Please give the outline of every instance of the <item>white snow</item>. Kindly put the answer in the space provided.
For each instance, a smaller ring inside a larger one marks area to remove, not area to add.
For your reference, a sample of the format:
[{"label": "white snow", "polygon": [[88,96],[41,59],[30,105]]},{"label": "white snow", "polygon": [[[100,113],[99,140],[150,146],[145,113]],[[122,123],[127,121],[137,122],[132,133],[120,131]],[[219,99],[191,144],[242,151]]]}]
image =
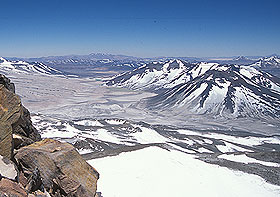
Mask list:
[{"label": "white snow", "polygon": [[231,143],[227,142],[224,141],[225,145],[216,145],[216,146],[220,151],[224,153],[233,152],[239,151],[244,152],[249,152],[252,150],[245,149],[241,147],[235,145]]},{"label": "white snow", "polygon": [[43,119],[38,115],[32,115],[31,118],[32,123],[37,123],[41,121]]},{"label": "white snow", "polygon": [[140,126],[138,126],[141,130],[143,132],[139,132],[133,133],[131,135],[137,142],[145,144],[148,143],[163,143],[167,142],[167,139],[156,132],[155,130],[148,128]]},{"label": "white snow", "polygon": [[76,136],[77,136],[77,133],[76,132],[71,129],[73,128],[68,127],[69,130],[63,131],[64,130],[59,130],[49,126],[50,127],[47,127],[41,135],[42,138],[72,138]]},{"label": "white snow", "polygon": [[79,125],[88,126],[98,126],[102,127],[103,125],[97,120],[81,120],[79,121],[75,121],[75,124]]},{"label": "white snow", "polygon": [[3,156],[0,155],[0,175],[7,178],[15,180],[17,176],[17,170],[16,170],[14,165],[12,163],[8,164],[6,164],[3,160]]},{"label": "white snow", "polygon": [[244,164],[253,163],[258,163],[266,166],[279,167],[280,167],[280,164],[278,163],[268,162],[262,161],[249,157],[244,154],[240,155],[228,154],[230,155],[224,154],[217,157],[220,158],[221,158],[232,161],[237,162],[246,163]]},{"label": "white snow", "polygon": [[245,76],[250,79],[254,76],[259,75],[260,75],[262,74],[253,67],[249,66],[240,66],[240,73],[244,76]]},{"label": "white snow", "polygon": [[95,138],[100,140],[110,142],[119,144],[123,144],[119,138],[117,137],[116,137],[110,133],[105,129],[97,129]]},{"label": "white snow", "polygon": [[108,124],[117,125],[121,125],[125,123],[125,120],[115,119],[108,119],[110,120],[105,120]]},{"label": "white snow", "polygon": [[[196,89],[187,97],[177,106],[184,106],[185,104],[189,104],[203,93],[203,91],[207,88],[208,84],[206,83],[202,83],[200,87]],[[198,105],[192,109],[189,110],[193,112],[194,112],[198,110],[200,106],[201,105]]]},{"label": "white snow", "polygon": [[140,150],[121,154],[117,156],[90,160],[89,164],[95,167],[100,174],[100,178],[98,181],[98,189],[104,197],[158,197],[156,196],[165,197],[175,196],[178,197],[184,196],[209,197],[246,197],[250,196],[259,197],[267,196],[272,197],[280,196],[280,187],[268,183],[258,176],[230,170],[224,167],[208,164],[196,159],[192,156],[178,151],[169,151],[161,149],[157,147],[151,147]]},{"label": "white snow", "polygon": [[85,154],[93,152],[93,150],[91,149],[85,149],[81,148],[83,149],[78,149],[79,154]]},{"label": "white snow", "polygon": [[223,83],[222,83],[217,80],[215,82],[221,87],[215,86],[213,86],[211,92],[210,90],[209,95],[206,99],[204,103],[203,108],[199,109],[200,113],[202,113],[206,111],[207,110],[212,110],[214,107],[223,102],[226,96],[228,91],[228,87],[229,87],[231,83],[227,81],[226,81]]},{"label": "white snow", "polygon": [[203,153],[213,153],[213,151],[211,151],[203,147],[200,147],[198,150],[198,152]]},{"label": "white snow", "polygon": [[[239,144],[249,146],[253,146],[260,145],[265,143],[269,143],[280,144],[280,139],[277,137],[251,137],[253,136],[245,137],[239,137],[228,135],[216,133],[208,133],[210,132],[205,133],[197,132],[189,130],[185,130],[181,129],[176,131],[179,132],[179,133],[187,135],[194,135],[203,136],[209,138],[219,139],[221,140],[228,141]],[[233,146],[233,145],[234,144],[230,145]]]}]

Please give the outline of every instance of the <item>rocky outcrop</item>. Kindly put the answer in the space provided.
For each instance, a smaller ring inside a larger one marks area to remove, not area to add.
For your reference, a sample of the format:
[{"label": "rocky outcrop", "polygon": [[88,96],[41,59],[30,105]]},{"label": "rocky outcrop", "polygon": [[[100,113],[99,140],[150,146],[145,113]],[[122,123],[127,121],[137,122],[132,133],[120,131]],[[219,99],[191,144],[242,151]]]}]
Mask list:
[{"label": "rocky outcrop", "polygon": [[21,105],[20,98],[12,92],[7,89],[6,89],[4,85],[0,85],[0,126],[1,130],[0,139],[0,154],[5,157],[10,158],[12,158],[13,145],[12,140],[12,128],[19,119],[21,115]]},{"label": "rocky outcrop", "polygon": [[[33,126],[31,122],[30,115],[29,111],[24,107],[22,106],[20,98],[15,93],[14,84],[8,79],[4,76],[0,74],[0,131],[1,129],[0,136],[0,155],[11,159],[12,157],[13,148],[18,148],[22,146],[30,144],[36,141],[41,140],[41,138],[37,130]],[[11,134],[16,134],[23,139],[20,144],[18,142],[15,147],[14,147],[13,140],[13,135]]]},{"label": "rocky outcrop", "polygon": [[14,134],[18,134],[20,136],[24,139],[22,144],[15,146],[15,149],[17,149],[23,146],[25,146],[37,141],[39,141],[41,140],[41,136],[40,135],[36,129],[32,124],[30,114],[28,110],[23,106],[22,105],[21,112],[19,119],[14,123],[16,124],[12,125],[13,131]]},{"label": "rocky outcrop", "polygon": [[5,88],[14,93],[15,93],[15,87],[14,83],[11,83],[10,79],[9,79],[3,75],[1,73],[0,76],[0,84],[4,85]]},{"label": "rocky outcrop", "polygon": [[[19,149],[15,157],[19,164],[22,171],[26,174],[34,174],[35,170],[39,172],[41,177],[43,186],[49,193],[53,195],[68,196],[86,196],[90,197],[95,195],[97,186],[97,180],[99,176],[98,172],[85,161],[72,145],[54,140],[48,139],[44,140],[25,147]],[[39,189],[38,187],[34,187],[35,190]],[[30,176],[26,178],[30,179]],[[35,183],[38,181],[34,181],[34,185]]]}]

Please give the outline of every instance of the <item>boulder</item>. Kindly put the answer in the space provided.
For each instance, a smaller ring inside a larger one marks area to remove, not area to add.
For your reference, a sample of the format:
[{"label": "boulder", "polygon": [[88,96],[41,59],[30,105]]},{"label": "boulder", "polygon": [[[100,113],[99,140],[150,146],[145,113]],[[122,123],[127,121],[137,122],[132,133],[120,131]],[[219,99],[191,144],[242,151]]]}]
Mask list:
[{"label": "boulder", "polygon": [[19,184],[10,180],[6,179],[1,179],[0,182],[0,196],[6,197],[26,197],[28,196],[26,192],[23,187]]},{"label": "boulder", "polygon": [[23,147],[19,149],[15,156],[16,159],[25,174],[34,174],[34,171],[38,170],[39,173],[42,180],[43,186],[51,195],[56,196],[76,196],[91,197],[95,196],[96,192],[97,184],[97,180],[99,176],[98,172],[85,161],[72,145],[54,140],[50,139],[46,139],[39,142],[34,143],[28,146]]}]

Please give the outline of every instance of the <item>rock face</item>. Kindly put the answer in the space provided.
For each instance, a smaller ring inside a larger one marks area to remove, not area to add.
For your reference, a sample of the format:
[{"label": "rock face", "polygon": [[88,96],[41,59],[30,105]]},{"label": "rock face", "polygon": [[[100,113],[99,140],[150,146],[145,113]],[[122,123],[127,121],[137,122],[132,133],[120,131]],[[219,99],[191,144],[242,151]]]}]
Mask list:
[{"label": "rock face", "polygon": [[11,82],[8,78],[1,74],[0,75],[0,84],[3,84],[5,88],[14,93],[15,93],[15,87],[14,83],[11,83]]},{"label": "rock face", "polygon": [[26,192],[23,187],[15,182],[12,181],[7,179],[1,179],[0,184],[0,196],[7,197],[26,197],[28,196]]},{"label": "rock face", "polygon": [[30,118],[30,113],[26,108],[22,106],[19,96],[14,93],[15,91],[14,84],[10,82],[10,80],[4,76],[0,74],[0,131],[1,129],[0,136],[0,154],[5,157],[12,158],[12,154],[14,146],[13,144],[12,133],[17,134],[24,139],[21,144],[17,144],[16,149],[22,146],[30,144],[36,141],[41,140],[41,138],[38,132],[32,125]]},{"label": "rock face", "polygon": [[10,158],[12,157],[13,146],[12,139],[12,129],[13,125],[17,122],[20,117],[21,113],[21,105],[20,98],[12,92],[5,88],[4,85],[0,85],[0,127],[1,131],[0,138],[1,136],[0,147],[0,154],[5,157]]},{"label": "rock face", "polygon": [[69,196],[95,196],[96,192],[97,184],[97,180],[99,176],[98,172],[87,163],[79,154],[72,145],[66,143],[62,143],[58,141],[49,139],[44,140],[19,149],[15,157],[22,169],[25,174],[31,174],[38,171],[41,177],[44,188],[52,195]]}]

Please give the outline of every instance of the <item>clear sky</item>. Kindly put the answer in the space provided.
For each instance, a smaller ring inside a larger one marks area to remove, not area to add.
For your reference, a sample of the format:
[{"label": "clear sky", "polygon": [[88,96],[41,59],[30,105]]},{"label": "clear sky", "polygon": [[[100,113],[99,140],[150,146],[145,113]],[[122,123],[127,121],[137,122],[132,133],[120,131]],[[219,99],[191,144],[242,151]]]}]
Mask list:
[{"label": "clear sky", "polygon": [[280,53],[280,0],[187,0],[183,1],[175,0],[101,0],[97,1],[93,0],[0,0],[0,56],[33,57],[55,55],[100,53],[106,53],[130,55],[142,57],[167,56],[194,56],[198,57],[213,56],[256,55],[268,55],[274,53]]}]

